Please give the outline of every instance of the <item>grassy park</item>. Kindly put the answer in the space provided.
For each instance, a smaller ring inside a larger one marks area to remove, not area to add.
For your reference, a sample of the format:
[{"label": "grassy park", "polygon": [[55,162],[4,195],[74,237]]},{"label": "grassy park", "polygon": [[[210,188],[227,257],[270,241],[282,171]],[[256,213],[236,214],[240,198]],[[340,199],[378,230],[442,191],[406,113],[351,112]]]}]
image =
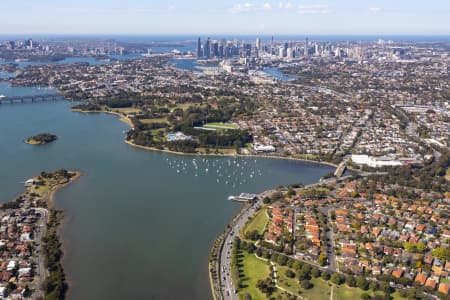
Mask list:
[{"label": "grassy park", "polygon": [[270,268],[268,262],[262,260],[257,258],[254,254],[250,254],[244,251],[240,251],[238,254],[238,263],[240,275],[240,279],[243,286],[239,291],[239,295],[240,299],[244,299],[245,295],[248,294],[252,297],[253,300],[260,299],[266,299],[266,296],[256,287],[258,280],[264,280],[270,276]]},{"label": "grassy park", "polygon": [[[270,297],[274,299],[285,299],[287,294],[298,297],[298,299],[317,300],[327,299],[342,300],[357,300],[362,299],[362,294],[366,294],[373,296],[374,292],[370,290],[365,291],[356,287],[350,287],[346,284],[337,285],[325,280],[320,277],[311,277],[309,281],[313,286],[307,289],[303,288],[298,280],[297,276],[289,277],[286,275],[288,270],[295,272],[295,270],[287,266],[283,266],[275,264],[277,275],[277,289]],[[247,294],[253,299],[270,299],[262,291],[258,289],[257,284],[259,280],[265,280],[270,277],[271,272],[269,262],[255,256],[255,254],[250,254],[245,251],[238,251],[238,264],[241,286],[238,293],[240,299],[245,299]],[[392,293],[392,299],[399,300],[404,300],[405,298],[401,297],[398,292]]]},{"label": "grassy park", "polygon": [[211,122],[213,123],[210,123],[203,125],[203,128],[207,129],[222,130],[236,130],[240,128],[235,124],[229,123]]},{"label": "grassy park", "polygon": [[269,220],[268,216],[267,215],[267,209],[265,208],[261,208],[254,216],[246,225],[243,230],[244,235],[244,237],[247,232],[251,232],[255,230],[260,234],[263,234],[266,226]]}]

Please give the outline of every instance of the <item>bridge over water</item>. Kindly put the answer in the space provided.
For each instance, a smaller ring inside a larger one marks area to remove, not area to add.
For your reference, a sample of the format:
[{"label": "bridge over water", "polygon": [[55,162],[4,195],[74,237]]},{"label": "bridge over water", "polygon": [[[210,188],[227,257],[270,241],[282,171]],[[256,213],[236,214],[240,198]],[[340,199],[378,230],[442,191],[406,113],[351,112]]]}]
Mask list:
[{"label": "bridge over water", "polygon": [[0,104],[9,103],[11,104],[16,103],[34,102],[39,101],[54,101],[56,100],[63,99],[62,95],[61,95],[57,93],[53,93],[49,94],[30,95],[20,96],[15,96],[1,97],[0,100]]}]

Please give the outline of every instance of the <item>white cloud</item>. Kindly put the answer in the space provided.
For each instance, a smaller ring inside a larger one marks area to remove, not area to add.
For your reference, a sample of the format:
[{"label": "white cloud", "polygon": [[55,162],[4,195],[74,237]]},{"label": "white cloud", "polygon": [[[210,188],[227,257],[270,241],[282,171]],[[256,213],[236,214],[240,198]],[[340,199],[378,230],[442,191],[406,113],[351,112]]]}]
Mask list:
[{"label": "white cloud", "polygon": [[287,9],[292,9],[293,7],[293,6],[291,2],[287,2],[286,4],[285,2],[284,8]]},{"label": "white cloud", "polygon": [[288,1],[286,2],[278,2],[278,5],[269,2],[265,2],[261,4],[257,4],[249,2],[235,4],[228,10],[232,13],[235,14],[252,12],[265,11],[289,11],[296,12],[296,11],[300,14],[325,14],[330,13],[329,5],[320,4],[304,5],[296,6],[295,2]]},{"label": "white cloud", "polygon": [[256,9],[256,5],[252,3],[246,2],[247,3],[237,4],[233,5],[231,9],[230,10],[231,12],[236,14],[239,13],[247,12],[252,11]]},{"label": "white cloud", "polygon": [[[70,10],[72,13],[85,14],[120,15],[130,15],[153,14],[157,14],[161,13],[170,12],[175,9],[175,5],[169,5],[167,6],[159,6],[137,7],[124,7],[120,6],[114,7],[87,7],[83,6],[77,7],[71,7]],[[64,7],[58,7],[56,6],[51,8],[53,12],[60,13],[68,11],[68,9]]]},{"label": "white cloud", "polygon": [[281,2],[280,1],[278,7],[281,9],[292,9],[294,7],[292,3],[290,2],[285,2],[287,3]]},{"label": "white cloud", "polygon": [[300,14],[326,14],[330,13],[330,10],[328,5],[300,5],[298,8],[297,12]]},{"label": "white cloud", "polygon": [[378,13],[382,11],[382,9],[378,7],[371,7],[368,9],[370,13],[374,13],[374,14]]},{"label": "white cloud", "polygon": [[264,11],[265,10],[272,10],[272,5],[269,3],[264,3],[262,7]]}]

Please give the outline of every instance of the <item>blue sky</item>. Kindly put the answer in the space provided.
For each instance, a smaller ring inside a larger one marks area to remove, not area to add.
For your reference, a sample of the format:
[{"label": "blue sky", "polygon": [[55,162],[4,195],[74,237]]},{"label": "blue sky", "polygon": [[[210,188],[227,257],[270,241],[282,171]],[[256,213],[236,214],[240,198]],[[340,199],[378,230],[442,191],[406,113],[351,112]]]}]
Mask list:
[{"label": "blue sky", "polygon": [[290,1],[210,0],[189,1],[173,0],[155,0],[151,1],[137,0],[78,0],[74,1],[56,0],[6,0],[0,6],[0,34],[219,34],[388,34],[424,35],[429,34],[450,35],[450,0],[325,0],[321,1],[295,0]]}]

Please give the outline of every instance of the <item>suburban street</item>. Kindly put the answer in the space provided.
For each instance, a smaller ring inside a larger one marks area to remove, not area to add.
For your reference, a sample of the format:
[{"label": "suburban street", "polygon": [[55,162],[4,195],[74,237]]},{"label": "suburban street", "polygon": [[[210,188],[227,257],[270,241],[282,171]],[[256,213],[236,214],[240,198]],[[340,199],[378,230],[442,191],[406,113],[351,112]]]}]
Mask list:
[{"label": "suburban street", "polygon": [[[41,223],[38,230],[36,232],[35,241],[37,245],[35,256],[36,255],[37,270],[39,277],[39,282],[36,286],[41,287],[47,276],[47,271],[45,267],[45,261],[42,249],[42,239],[47,229],[47,224],[49,216],[48,210],[43,208],[35,208],[41,215]],[[40,288],[33,295],[33,299],[39,299],[44,297],[44,294]]]},{"label": "suburban street", "polygon": [[327,256],[329,265],[328,266],[329,269],[334,272],[338,271],[337,266],[335,251],[334,235],[333,230],[331,224],[332,224],[332,220],[330,212],[332,210],[336,208],[333,206],[328,206],[323,208],[323,213],[327,216],[328,220],[328,229],[330,229],[326,232],[327,238]]},{"label": "suburban street", "polygon": [[[265,197],[273,194],[277,190],[267,190],[258,195],[258,200],[244,212],[242,214],[238,219],[231,230],[225,238],[222,250],[220,256],[220,263],[219,261],[220,271],[219,282],[224,293],[223,298],[229,300],[237,300],[238,296],[235,292],[236,288],[233,284],[231,270],[231,252],[234,239],[245,225],[249,218],[253,216],[258,208],[262,205],[262,201]],[[307,185],[297,190],[299,190],[327,183],[336,182],[336,179],[328,179],[323,181]],[[340,180],[344,180],[350,176],[340,177]],[[335,263],[333,259],[332,269],[335,269]],[[320,269],[326,269],[325,267]]]},{"label": "suburban street", "polygon": [[[264,198],[273,194],[277,190],[268,190],[258,195],[258,200],[245,211],[241,215],[225,238],[222,250],[220,256],[220,260],[219,264],[220,268],[220,273],[219,280],[224,299],[237,300],[236,288],[233,284],[232,280],[231,263],[231,252],[234,239],[239,233],[245,225],[249,218],[253,216],[258,208],[261,206]],[[334,251],[334,242],[332,228],[327,233],[327,243],[330,243],[331,247],[328,247],[328,251],[327,255],[329,260],[329,266],[321,267],[309,261],[304,260],[298,257],[296,259],[317,267],[323,271],[339,271]],[[332,178],[309,184],[294,190],[299,191],[303,189],[326,184],[340,182],[352,177],[352,174],[338,178]],[[329,213],[333,206],[323,207],[323,211],[327,216],[331,225],[331,217]],[[360,176],[368,176],[374,173],[365,173]]]}]

